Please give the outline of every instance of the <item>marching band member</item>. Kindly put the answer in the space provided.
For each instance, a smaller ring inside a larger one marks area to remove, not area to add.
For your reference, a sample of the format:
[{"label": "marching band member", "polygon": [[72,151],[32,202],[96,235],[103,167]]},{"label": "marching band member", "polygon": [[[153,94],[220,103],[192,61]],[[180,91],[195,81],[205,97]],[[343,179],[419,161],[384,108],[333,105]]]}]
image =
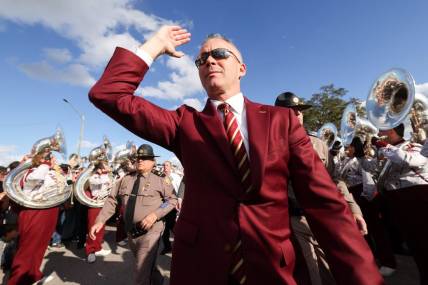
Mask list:
[{"label": "marching band member", "polygon": [[[111,186],[110,171],[108,166],[105,161],[99,161],[96,165],[89,179],[89,189],[85,192],[89,197],[94,198],[98,197],[107,191]],[[88,234],[86,240],[86,244],[85,249],[88,263],[94,263],[96,260],[96,256],[105,256],[111,253],[112,250],[102,249],[102,244],[104,240],[104,225],[97,233],[95,239],[91,239]],[[95,222],[95,220],[102,208],[88,207],[87,223],[87,227],[88,233]]]},{"label": "marching band member", "polygon": [[422,145],[415,143],[411,143],[403,139],[404,133],[404,125],[401,124],[392,129],[379,131],[379,136],[387,136],[388,145],[380,150],[388,161],[384,167],[384,174],[379,179],[379,186],[384,192],[395,222],[404,238],[412,253],[420,274],[420,284],[428,284],[428,244],[425,239],[428,235],[428,227],[426,223],[428,219],[428,158],[420,154]]},{"label": "marching band member", "polygon": [[366,238],[375,256],[378,260],[381,266],[380,271],[382,275],[387,276],[391,275],[395,270],[396,266],[396,262],[390,241],[385,231],[380,215],[380,209],[382,201],[382,195],[377,195],[376,186],[370,171],[373,171],[373,166],[376,162],[365,157],[364,146],[360,138],[356,136],[351,143],[346,149],[346,158],[343,166],[340,170],[340,176],[346,183],[350,192],[351,192],[360,207],[367,222],[368,230],[368,234]]},{"label": "marching band member", "polygon": [[[46,282],[50,281],[54,278],[50,275],[44,277],[40,269],[44,255],[56,226],[59,210],[58,206],[46,209],[34,209],[19,207],[18,230],[19,234],[18,247],[12,266],[11,274],[7,284],[13,285],[32,284],[38,281]],[[59,169],[55,163],[55,159],[51,154],[50,148],[46,148],[32,158],[32,165],[21,182],[23,190],[27,194],[34,199],[46,199],[43,195],[44,190],[57,186],[59,179],[66,179],[59,174]]]}]

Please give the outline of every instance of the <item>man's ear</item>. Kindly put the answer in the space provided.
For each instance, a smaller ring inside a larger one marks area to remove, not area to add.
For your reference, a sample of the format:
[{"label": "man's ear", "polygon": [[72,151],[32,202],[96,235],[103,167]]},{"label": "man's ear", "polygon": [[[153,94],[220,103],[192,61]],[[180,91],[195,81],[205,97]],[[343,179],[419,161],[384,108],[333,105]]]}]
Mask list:
[{"label": "man's ear", "polygon": [[239,79],[240,79],[244,76],[246,75],[246,66],[243,62],[240,66],[239,71]]}]

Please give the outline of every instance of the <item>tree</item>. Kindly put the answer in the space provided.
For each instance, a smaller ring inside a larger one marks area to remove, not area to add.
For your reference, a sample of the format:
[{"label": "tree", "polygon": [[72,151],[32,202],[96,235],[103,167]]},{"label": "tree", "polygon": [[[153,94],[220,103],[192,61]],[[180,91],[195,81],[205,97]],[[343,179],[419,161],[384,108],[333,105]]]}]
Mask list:
[{"label": "tree", "polygon": [[366,109],[364,105],[363,107],[363,101],[361,99],[355,98],[354,97],[349,100],[349,103],[353,103],[356,107],[358,115],[361,118],[365,118],[366,116]]},{"label": "tree", "polygon": [[305,102],[314,106],[304,112],[304,122],[306,130],[316,131],[325,123],[330,122],[334,124],[339,130],[340,126],[340,123],[343,111],[348,103],[342,99],[345,94],[349,91],[343,88],[335,88],[333,84],[320,87],[320,92],[313,94],[310,100]]}]

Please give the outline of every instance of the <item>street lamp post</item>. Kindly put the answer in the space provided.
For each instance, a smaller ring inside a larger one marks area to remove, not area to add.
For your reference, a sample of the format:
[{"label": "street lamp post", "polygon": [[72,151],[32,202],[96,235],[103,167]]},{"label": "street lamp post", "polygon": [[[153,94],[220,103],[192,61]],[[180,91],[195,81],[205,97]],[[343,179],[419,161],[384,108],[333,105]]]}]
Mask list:
[{"label": "street lamp post", "polygon": [[63,101],[71,106],[71,107],[78,115],[80,119],[80,130],[79,141],[77,151],[78,156],[80,157],[80,151],[83,138],[84,127],[84,123],[85,119],[84,115],[77,110],[72,103],[67,100],[68,99],[63,98]]}]

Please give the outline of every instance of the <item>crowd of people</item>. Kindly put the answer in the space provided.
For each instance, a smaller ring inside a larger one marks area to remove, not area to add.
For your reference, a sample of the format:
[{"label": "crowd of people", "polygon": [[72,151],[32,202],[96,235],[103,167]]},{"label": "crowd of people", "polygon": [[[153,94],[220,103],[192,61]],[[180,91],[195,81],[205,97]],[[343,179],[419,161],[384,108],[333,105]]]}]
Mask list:
[{"label": "crowd of people", "polygon": [[[383,276],[392,275],[397,267],[394,253],[405,253],[413,256],[419,272],[420,284],[428,284],[428,247],[425,241],[428,231],[425,221],[428,217],[428,143],[404,140],[405,125],[401,123],[381,130],[375,135],[354,135],[349,143],[338,140],[329,145],[304,127],[304,110],[312,107],[291,92],[280,93],[272,106],[251,102],[241,91],[240,81],[248,70],[236,45],[222,35],[212,34],[205,39],[195,60],[201,82],[209,98],[202,113],[184,105],[173,111],[162,109],[143,98],[134,96],[134,92],[155,59],[162,55],[180,57],[184,54],[175,49],[190,41],[190,33],[178,26],[164,26],[134,52],[118,47],[100,79],[89,92],[89,98],[93,104],[132,132],[147,140],[175,153],[182,163],[186,174],[174,172],[171,162],[164,162],[160,171],[156,171],[156,157],[150,144],[143,144],[113,173],[104,154],[93,158],[86,170],[80,164],[55,166],[50,147],[32,155],[32,163],[20,181],[22,190],[33,200],[47,200],[42,191],[48,183],[60,185],[58,175],[66,177],[66,185],[76,184],[79,189],[80,178],[89,170],[85,198],[103,197],[102,208],[83,204],[78,194],[71,207],[69,202],[44,209],[32,209],[21,205],[11,210],[3,193],[2,208],[5,218],[10,210],[19,216],[3,230],[3,236],[16,251],[10,270],[9,284],[30,284],[44,279],[39,267],[49,241],[54,246],[59,246],[63,240],[77,238],[81,247],[85,246],[88,264],[95,262],[97,255],[110,254],[102,245],[105,224],[112,217],[117,216],[117,241],[128,245],[135,258],[135,284],[162,284],[162,277],[154,265],[159,251],[163,254],[172,252],[170,285],[301,284],[326,284],[373,285],[384,284]],[[70,212],[76,221],[74,230],[65,229]],[[174,229],[174,244],[170,244],[170,233]],[[35,223],[43,225],[43,229],[33,227]]]},{"label": "crowd of people", "polygon": [[[129,229],[127,228],[125,211],[126,204],[116,207],[117,201],[123,201],[126,195],[112,191],[113,185],[125,185],[123,178],[138,172],[140,162],[149,163],[141,173],[150,177],[141,190],[145,195],[151,189],[160,191],[158,196],[147,198],[143,195],[138,201],[134,228],[138,230],[141,216],[146,214],[138,212],[143,208],[147,210],[146,203],[157,201],[166,215],[173,209],[176,214],[179,206],[175,201],[182,177],[182,170],[168,161],[158,165],[150,145],[142,145],[135,156],[131,155],[117,167],[111,164],[106,156],[99,155],[94,162],[85,166],[76,154],[70,155],[68,162],[58,165],[50,147],[43,148],[40,152],[25,156],[21,162],[13,162],[7,167],[0,167],[1,188],[1,216],[2,222],[1,235],[5,245],[2,253],[1,266],[8,284],[43,284],[52,280],[52,275],[44,276],[40,268],[47,247],[60,248],[74,244],[79,249],[85,250],[87,263],[94,263],[97,256],[108,256],[112,250],[102,248],[104,236],[104,223],[108,221],[117,228],[115,241],[122,246],[127,246]],[[104,215],[109,215],[93,236],[90,231],[101,211],[101,207],[87,203],[72,194],[58,206],[50,207],[42,203],[46,200],[44,195],[50,191],[61,191],[58,180],[67,181],[68,185],[76,187],[77,183],[83,176],[84,194],[89,199],[105,198]],[[22,191],[25,198],[16,201],[8,196],[3,186],[4,179],[15,168],[22,165],[31,160],[30,165],[22,170],[23,176],[19,180],[20,187],[10,191]],[[163,230],[162,216],[157,212],[157,233],[166,235],[169,243],[167,232],[173,228],[171,226]],[[145,263],[145,270],[135,269],[150,279],[151,264]],[[40,209],[31,209],[26,200],[40,203]],[[165,244],[163,254],[171,252],[171,244]],[[154,236],[152,243],[159,247],[160,236]],[[150,181],[162,183],[164,189],[158,188],[160,185],[151,185]],[[151,153],[141,154],[141,149],[149,148]],[[115,204],[109,213],[107,207],[113,200]],[[134,247],[132,241],[129,245],[132,251]],[[104,190],[108,192],[108,197],[104,197]],[[142,256],[135,251],[136,257]],[[139,283],[143,282],[140,276]],[[152,257],[154,263],[156,258]]]}]

